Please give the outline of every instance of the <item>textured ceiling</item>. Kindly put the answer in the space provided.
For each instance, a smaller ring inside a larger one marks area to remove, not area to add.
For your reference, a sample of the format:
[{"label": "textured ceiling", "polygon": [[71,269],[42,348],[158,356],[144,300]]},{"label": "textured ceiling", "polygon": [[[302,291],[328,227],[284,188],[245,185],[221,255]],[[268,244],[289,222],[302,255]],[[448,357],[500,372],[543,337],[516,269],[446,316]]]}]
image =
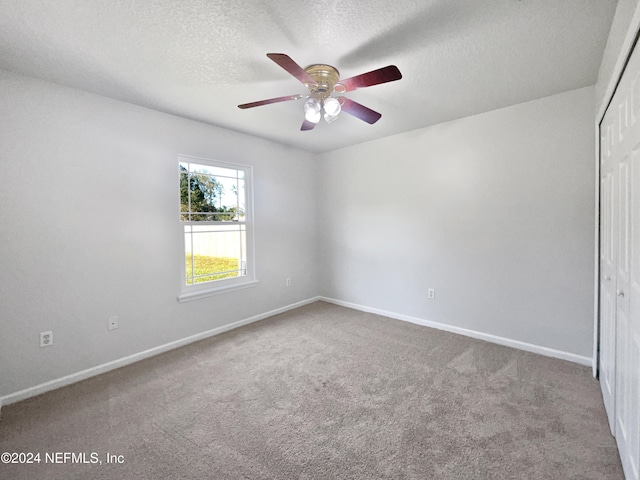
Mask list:
[{"label": "textured ceiling", "polygon": [[[326,151],[594,84],[616,5],[616,0],[314,0],[0,0],[0,68],[58,83],[317,152]],[[241,110],[236,105],[266,98],[305,93],[305,87],[265,56],[268,52],[286,53],[303,67],[313,63],[328,63],[338,68],[343,79],[394,63],[404,75],[399,81],[349,92],[346,96],[383,114],[381,120],[373,126],[344,113],[333,124],[320,123],[312,132],[299,131],[303,118],[301,100]]]}]

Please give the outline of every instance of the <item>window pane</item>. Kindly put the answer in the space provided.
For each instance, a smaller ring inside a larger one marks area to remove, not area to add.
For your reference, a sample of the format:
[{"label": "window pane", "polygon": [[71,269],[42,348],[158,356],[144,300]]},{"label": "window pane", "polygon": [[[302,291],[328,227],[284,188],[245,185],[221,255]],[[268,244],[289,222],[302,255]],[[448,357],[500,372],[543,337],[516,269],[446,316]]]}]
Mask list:
[{"label": "window pane", "polygon": [[185,254],[186,280],[187,284],[192,283],[193,269],[193,257],[191,252],[192,250],[192,236],[190,230],[185,227],[184,239],[185,249]]},{"label": "window pane", "polygon": [[246,197],[245,184],[244,180],[239,180],[237,189],[238,195],[238,220],[243,221],[246,213]]},{"label": "window pane", "polygon": [[180,193],[181,197],[180,212],[181,212],[180,217],[181,221],[186,221],[190,220],[188,213],[189,211],[189,176],[187,172],[188,167],[184,164],[180,162]]},{"label": "window pane", "polygon": [[241,224],[229,224],[225,225],[185,225],[186,284],[192,284],[246,275],[246,236],[245,226]]},{"label": "window pane", "polygon": [[234,169],[182,162],[179,163],[180,172],[181,212],[180,221],[235,221],[242,220],[246,211],[245,196],[244,171]]}]

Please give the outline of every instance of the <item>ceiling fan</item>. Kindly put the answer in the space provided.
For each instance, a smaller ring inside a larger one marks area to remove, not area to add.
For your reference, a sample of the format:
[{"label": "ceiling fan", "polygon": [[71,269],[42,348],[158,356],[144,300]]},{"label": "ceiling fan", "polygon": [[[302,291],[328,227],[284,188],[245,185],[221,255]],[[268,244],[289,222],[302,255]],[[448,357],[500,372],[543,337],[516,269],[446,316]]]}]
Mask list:
[{"label": "ceiling fan", "polygon": [[304,105],[305,119],[301,127],[302,131],[312,130],[323,116],[327,124],[335,120],[340,112],[344,111],[370,124],[375,123],[381,118],[381,114],[369,108],[343,96],[332,96],[332,94],[342,94],[356,89],[399,80],[402,76],[398,68],[392,65],[346,79],[340,80],[339,72],[335,67],[324,64],[313,64],[303,69],[286,54],[276,53],[267,53],[269,58],[305,85],[310,90],[308,94],[292,95],[274,98],[238,105],[239,109],[245,109],[275,103],[306,98]]}]

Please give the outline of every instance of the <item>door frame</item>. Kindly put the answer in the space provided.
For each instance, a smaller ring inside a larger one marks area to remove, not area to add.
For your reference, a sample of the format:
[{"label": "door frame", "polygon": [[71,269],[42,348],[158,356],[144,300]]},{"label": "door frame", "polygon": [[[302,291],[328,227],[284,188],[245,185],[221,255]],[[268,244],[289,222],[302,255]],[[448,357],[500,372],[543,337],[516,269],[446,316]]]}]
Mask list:
[{"label": "door frame", "polygon": [[599,323],[600,313],[600,199],[600,143],[601,137],[600,128],[606,112],[612,100],[631,55],[640,37],[640,2],[638,2],[617,58],[615,66],[606,88],[602,101],[598,108],[595,120],[595,126],[594,130],[595,140],[595,184],[594,241],[594,325],[592,371],[594,377],[599,378],[600,327]]}]

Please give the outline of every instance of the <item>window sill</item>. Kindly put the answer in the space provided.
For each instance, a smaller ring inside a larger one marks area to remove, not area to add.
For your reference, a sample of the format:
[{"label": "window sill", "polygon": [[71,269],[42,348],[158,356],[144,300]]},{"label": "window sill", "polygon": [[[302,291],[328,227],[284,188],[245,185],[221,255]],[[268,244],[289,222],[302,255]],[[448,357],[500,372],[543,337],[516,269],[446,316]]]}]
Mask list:
[{"label": "window sill", "polygon": [[182,292],[177,298],[178,302],[182,303],[194,300],[205,298],[211,296],[248,288],[256,286],[259,283],[258,280],[251,280],[245,282],[236,284],[197,290],[193,291]]}]

